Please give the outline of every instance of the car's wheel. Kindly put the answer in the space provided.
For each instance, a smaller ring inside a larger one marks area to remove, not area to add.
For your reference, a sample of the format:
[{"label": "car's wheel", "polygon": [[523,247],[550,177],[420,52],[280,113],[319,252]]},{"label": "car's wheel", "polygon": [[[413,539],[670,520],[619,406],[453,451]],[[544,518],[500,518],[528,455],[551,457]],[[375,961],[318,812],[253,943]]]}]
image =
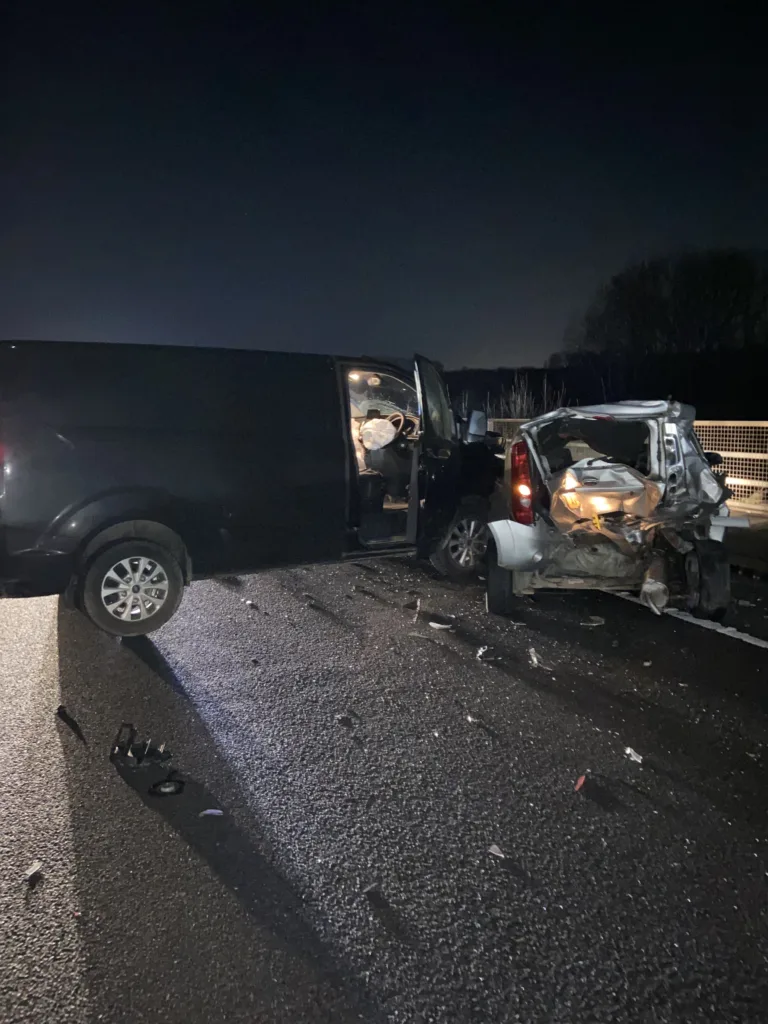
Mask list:
[{"label": "car's wheel", "polygon": [[487,559],[487,572],[486,595],[487,610],[492,614],[505,616],[512,613],[516,600],[514,589],[514,573],[499,566],[495,544],[492,539],[488,544]]},{"label": "car's wheel", "polygon": [[694,549],[685,555],[685,574],[687,593],[686,603],[689,612],[697,617],[720,621],[726,616],[730,602],[730,565],[724,546],[717,542],[705,540],[695,542]]},{"label": "car's wheel", "polygon": [[432,565],[442,574],[456,582],[468,582],[476,577],[485,564],[489,533],[487,526],[488,518],[487,503],[479,499],[471,499],[462,503],[442,545],[431,557]]},{"label": "car's wheel", "polygon": [[172,553],[161,545],[138,539],[117,542],[98,553],[89,564],[82,579],[81,594],[81,606],[89,618],[105,632],[119,636],[134,636],[147,634],[161,627],[173,616],[183,597],[184,581],[180,565]]}]

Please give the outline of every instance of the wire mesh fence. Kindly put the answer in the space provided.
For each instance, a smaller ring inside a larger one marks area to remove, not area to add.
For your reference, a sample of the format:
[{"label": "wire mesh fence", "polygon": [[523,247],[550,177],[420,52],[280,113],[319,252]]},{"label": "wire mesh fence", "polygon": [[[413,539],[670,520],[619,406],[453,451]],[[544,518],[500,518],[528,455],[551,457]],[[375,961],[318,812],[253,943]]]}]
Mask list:
[{"label": "wire mesh fence", "polygon": [[728,485],[734,493],[733,502],[760,511],[768,512],[768,421],[697,421],[695,425],[697,434],[704,450],[719,453],[722,457]]}]

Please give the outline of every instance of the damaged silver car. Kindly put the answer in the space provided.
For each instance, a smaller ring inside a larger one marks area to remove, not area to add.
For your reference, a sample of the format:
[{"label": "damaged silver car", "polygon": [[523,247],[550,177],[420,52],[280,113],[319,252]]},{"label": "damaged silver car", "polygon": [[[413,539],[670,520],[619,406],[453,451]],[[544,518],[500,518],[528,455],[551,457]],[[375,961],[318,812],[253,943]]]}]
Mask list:
[{"label": "damaged silver car", "polygon": [[557,410],[523,424],[506,454],[504,485],[496,500],[489,526],[492,537],[487,580],[488,610],[496,614],[509,614],[517,597],[542,589],[601,589],[636,593],[653,612],[660,615],[670,602],[700,617],[722,619],[730,603],[730,567],[722,541],[727,528],[749,526],[748,520],[731,517],[726,503],[729,496],[724,474],[716,471],[721,456],[703,451],[694,430],[694,407],[667,401],[644,401]]}]

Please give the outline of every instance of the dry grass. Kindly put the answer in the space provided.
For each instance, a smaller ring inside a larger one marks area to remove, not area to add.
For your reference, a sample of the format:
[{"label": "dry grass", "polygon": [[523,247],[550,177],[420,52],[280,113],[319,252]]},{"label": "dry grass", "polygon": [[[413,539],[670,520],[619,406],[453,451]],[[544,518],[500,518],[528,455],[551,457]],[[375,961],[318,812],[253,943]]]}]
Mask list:
[{"label": "dry grass", "polygon": [[[493,398],[486,396],[485,411],[490,419],[530,419],[561,407],[565,404],[565,390],[562,386],[556,390],[551,387],[545,375],[540,395],[532,392],[525,376],[516,376],[512,384],[500,395]],[[468,396],[466,391],[462,396],[461,404],[462,414],[466,415],[468,411]]]}]

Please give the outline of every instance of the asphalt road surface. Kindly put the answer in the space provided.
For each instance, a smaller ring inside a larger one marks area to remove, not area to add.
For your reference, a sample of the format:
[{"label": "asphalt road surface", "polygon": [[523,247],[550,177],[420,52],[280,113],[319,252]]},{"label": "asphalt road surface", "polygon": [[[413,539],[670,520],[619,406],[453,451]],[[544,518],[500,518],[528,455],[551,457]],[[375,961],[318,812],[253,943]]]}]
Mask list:
[{"label": "asphalt road surface", "polygon": [[[599,594],[544,595],[521,603],[514,622],[487,617],[481,588],[458,589],[403,561],[282,572],[192,586],[177,617],[153,638],[121,645],[51,599],[0,604],[0,1021],[300,1024],[304,1022],[547,1022],[765,1022],[768,1003],[766,888],[768,881],[768,649]],[[165,741],[186,788],[178,796],[149,796],[158,769],[118,770],[109,760],[110,743],[124,720],[156,744]],[[741,580],[735,625],[752,636],[767,637],[768,587]],[[454,631],[433,628],[434,613],[457,616]],[[35,886],[23,874],[35,859],[43,864]]]}]

